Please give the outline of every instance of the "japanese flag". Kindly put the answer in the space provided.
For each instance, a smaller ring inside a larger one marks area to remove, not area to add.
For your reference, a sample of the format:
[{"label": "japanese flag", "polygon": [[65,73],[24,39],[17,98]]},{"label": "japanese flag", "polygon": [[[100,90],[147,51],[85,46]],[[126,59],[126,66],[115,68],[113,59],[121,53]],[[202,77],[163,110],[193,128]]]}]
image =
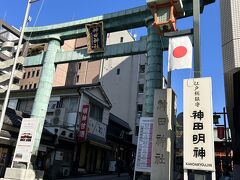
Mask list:
[{"label": "japanese flag", "polygon": [[179,69],[192,68],[192,44],[189,36],[183,36],[179,37],[169,38],[169,45],[168,64],[168,71],[173,71],[171,70]]}]

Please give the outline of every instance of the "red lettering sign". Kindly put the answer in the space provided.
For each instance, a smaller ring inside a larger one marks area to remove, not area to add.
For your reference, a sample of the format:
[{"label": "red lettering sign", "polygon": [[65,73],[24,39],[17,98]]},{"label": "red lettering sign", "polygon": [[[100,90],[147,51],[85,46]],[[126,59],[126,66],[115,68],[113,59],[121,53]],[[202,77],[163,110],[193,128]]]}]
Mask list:
[{"label": "red lettering sign", "polygon": [[89,109],[89,105],[83,105],[82,109],[82,113],[80,117],[80,125],[79,130],[78,139],[80,142],[84,142],[86,140],[87,126],[88,115]]}]

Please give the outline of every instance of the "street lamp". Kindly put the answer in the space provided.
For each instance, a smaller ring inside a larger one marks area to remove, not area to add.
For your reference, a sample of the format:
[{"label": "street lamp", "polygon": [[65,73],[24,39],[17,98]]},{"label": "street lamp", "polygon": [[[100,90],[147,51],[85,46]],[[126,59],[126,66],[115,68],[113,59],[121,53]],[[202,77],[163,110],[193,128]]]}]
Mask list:
[{"label": "street lamp", "polygon": [[[223,138],[225,138],[225,161],[224,165],[225,165],[224,169],[225,175],[227,175],[228,169],[228,153],[227,138],[226,120],[226,115],[227,115],[225,107],[223,108],[223,112],[214,112],[213,115],[213,120],[215,125],[217,126],[218,130],[218,131],[223,130],[224,136],[225,137],[222,137]],[[222,117],[220,116],[223,115],[224,119],[224,125],[218,125],[219,123],[218,119]],[[220,136],[220,140],[221,138]],[[223,129],[220,129],[221,128]]]},{"label": "street lamp", "polygon": [[17,63],[17,59],[18,59],[21,48],[21,46],[23,39],[25,28],[28,21],[28,17],[31,5],[31,4],[39,0],[28,0],[27,9],[26,7],[25,15],[21,31],[18,43],[17,50],[15,55],[12,69],[9,81],[8,86],[6,93],[6,94],[2,108],[1,116],[0,121],[0,133],[3,125],[3,124],[6,111],[8,102],[9,100],[10,93],[11,87],[13,80],[16,67]]}]

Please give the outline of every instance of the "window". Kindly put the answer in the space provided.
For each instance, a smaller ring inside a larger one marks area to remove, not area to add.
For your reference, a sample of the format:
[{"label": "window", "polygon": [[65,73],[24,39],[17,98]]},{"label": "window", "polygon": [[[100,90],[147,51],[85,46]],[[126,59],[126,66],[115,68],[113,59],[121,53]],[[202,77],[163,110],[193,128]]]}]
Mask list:
[{"label": "window", "polygon": [[103,109],[95,104],[91,103],[90,104],[90,117],[97,121],[101,122],[102,120],[103,113]]},{"label": "window", "polygon": [[29,89],[33,88],[32,87],[32,84],[29,84]]},{"label": "window", "polygon": [[25,79],[26,75],[26,73],[23,74],[23,79]]},{"label": "window", "polygon": [[16,70],[20,70],[20,72],[23,68],[23,65],[21,63],[17,63],[16,68]]},{"label": "window", "polygon": [[138,84],[138,93],[143,93],[144,91],[144,84]]},{"label": "window", "polygon": [[38,77],[40,72],[40,70],[37,70],[36,76]]},{"label": "window", "polygon": [[13,84],[19,84],[20,80],[21,79],[15,78],[13,80]]},{"label": "window", "polygon": [[145,73],[145,65],[140,65],[139,69],[139,73]]},{"label": "window", "polygon": [[120,37],[120,42],[123,42],[123,37]]},{"label": "window", "polygon": [[31,113],[32,108],[33,104],[33,99],[21,99],[23,100],[19,100],[19,104],[17,110],[27,113]]},{"label": "window", "polygon": [[141,116],[143,108],[143,105],[142,104],[138,104],[137,107],[137,114]]},{"label": "window", "polygon": [[76,83],[79,82],[79,75],[77,75],[76,79]]},{"label": "window", "polygon": [[117,75],[121,74],[120,73],[120,68],[118,68],[117,71]]},{"label": "window", "polygon": [[35,82],[33,88],[37,88],[37,84]]},{"label": "window", "polygon": [[23,89],[23,86],[20,86],[20,89]]},{"label": "window", "polygon": [[62,107],[65,108],[66,108],[66,112],[69,113],[77,112],[78,106],[78,97],[74,96],[70,97],[64,97],[63,99],[63,103]]},{"label": "window", "polygon": [[32,77],[34,77],[35,73],[35,71],[32,71]]},{"label": "window", "polygon": [[24,89],[27,89],[27,85],[25,85]]},{"label": "window", "polygon": [[81,69],[81,63],[78,64],[78,69]]},{"label": "window", "polygon": [[27,77],[28,79],[30,77],[30,73],[32,72],[28,72]]}]

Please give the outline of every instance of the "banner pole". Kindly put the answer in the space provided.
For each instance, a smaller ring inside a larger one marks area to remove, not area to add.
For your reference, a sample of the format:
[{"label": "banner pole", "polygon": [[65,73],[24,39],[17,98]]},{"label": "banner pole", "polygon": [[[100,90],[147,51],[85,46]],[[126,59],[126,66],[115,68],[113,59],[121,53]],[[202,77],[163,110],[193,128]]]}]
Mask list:
[{"label": "banner pole", "polygon": [[216,180],[216,175],[215,171],[212,171],[212,180]]}]

